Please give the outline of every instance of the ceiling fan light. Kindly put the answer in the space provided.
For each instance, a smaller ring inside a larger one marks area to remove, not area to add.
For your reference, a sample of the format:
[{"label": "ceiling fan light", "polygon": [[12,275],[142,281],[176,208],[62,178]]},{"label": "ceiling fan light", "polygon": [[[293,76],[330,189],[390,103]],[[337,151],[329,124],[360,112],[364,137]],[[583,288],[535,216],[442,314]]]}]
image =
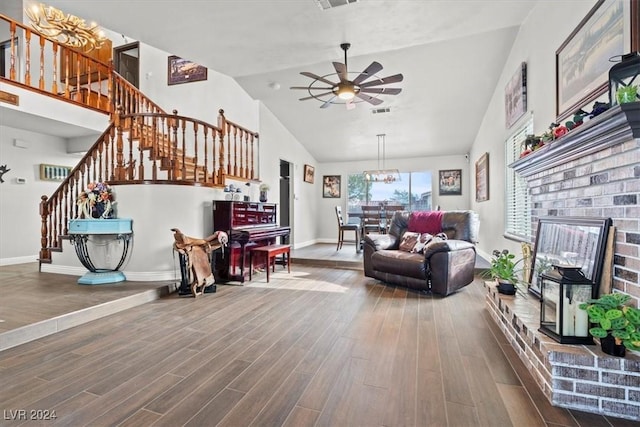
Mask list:
[{"label": "ceiling fan light", "polygon": [[350,100],[354,98],[355,97],[355,93],[352,88],[347,86],[343,86],[338,89],[337,94],[340,99],[346,100]]}]

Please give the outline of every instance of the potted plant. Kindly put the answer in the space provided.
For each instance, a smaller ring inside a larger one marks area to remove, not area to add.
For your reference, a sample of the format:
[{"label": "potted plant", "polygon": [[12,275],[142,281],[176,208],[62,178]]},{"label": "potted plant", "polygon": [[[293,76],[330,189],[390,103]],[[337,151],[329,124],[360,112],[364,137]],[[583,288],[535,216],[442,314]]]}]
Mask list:
[{"label": "potted plant", "polygon": [[593,299],[581,304],[579,308],[587,311],[590,322],[598,325],[589,329],[590,335],[600,339],[602,351],[608,354],[621,357],[625,356],[625,349],[640,351],[640,309],[626,305],[631,298],[628,294],[617,293],[604,295],[597,299]]},{"label": "potted plant", "polygon": [[513,295],[516,293],[517,285],[520,281],[518,275],[517,264],[523,260],[521,259],[514,261],[515,255],[510,253],[507,249],[500,251],[495,249],[492,253],[493,257],[490,263],[490,268],[483,273],[483,277],[488,277],[496,280],[498,287],[498,292],[507,295]]},{"label": "potted plant", "polygon": [[268,184],[264,183],[262,183],[259,187],[260,195],[260,199],[259,197],[260,202],[267,202],[267,193],[270,188]]}]

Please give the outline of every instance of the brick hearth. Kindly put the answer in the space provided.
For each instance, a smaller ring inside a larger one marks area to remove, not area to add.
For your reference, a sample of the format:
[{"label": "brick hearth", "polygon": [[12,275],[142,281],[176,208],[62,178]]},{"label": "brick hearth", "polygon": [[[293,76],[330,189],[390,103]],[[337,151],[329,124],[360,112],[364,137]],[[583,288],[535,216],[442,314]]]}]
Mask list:
[{"label": "brick hearth", "polygon": [[540,323],[540,301],[532,295],[520,294],[513,296],[506,296],[498,293],[493,282],[485,282],[487,309],[551,403],[557,406],[636,420],[640,419],[640,355],[628,352],[625,358],[612,357],[602,352],[599,345],[588,346],[559,344],[538,331]]}]

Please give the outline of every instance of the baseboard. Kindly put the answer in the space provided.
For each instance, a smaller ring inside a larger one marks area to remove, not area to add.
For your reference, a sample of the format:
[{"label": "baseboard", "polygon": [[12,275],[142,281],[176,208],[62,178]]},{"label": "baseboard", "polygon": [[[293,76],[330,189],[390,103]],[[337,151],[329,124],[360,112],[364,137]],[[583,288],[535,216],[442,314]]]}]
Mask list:
[{"label": "baseboard", "polygon": [[37,262],[38,260],[38,255],[31,255],[27,256],[10,258],[4,258],[0,259],[0,266],[12,265],[30,263]]}]

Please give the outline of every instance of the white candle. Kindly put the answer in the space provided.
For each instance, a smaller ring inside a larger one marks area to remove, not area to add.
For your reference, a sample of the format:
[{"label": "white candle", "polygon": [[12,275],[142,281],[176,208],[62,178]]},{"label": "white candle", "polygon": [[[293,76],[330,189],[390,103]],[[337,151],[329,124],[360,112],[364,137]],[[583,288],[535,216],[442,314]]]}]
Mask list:
[{"label": "white candle", "polygon": [[566,292],[563,296],[563,317],[562,334],[563,336],[574,335],[575,329],[574,331],[575,311],[573,310],[573,306],[569,297],[567,297]]},{"label": "white candle", "polygon": [[582,303],[579,301],[574,301],[575,311],[575,336],[586,337],[588,336],[588,330],[589,326],[588,319],[588,315],[587,311],[579,308],[579,305]]}]

